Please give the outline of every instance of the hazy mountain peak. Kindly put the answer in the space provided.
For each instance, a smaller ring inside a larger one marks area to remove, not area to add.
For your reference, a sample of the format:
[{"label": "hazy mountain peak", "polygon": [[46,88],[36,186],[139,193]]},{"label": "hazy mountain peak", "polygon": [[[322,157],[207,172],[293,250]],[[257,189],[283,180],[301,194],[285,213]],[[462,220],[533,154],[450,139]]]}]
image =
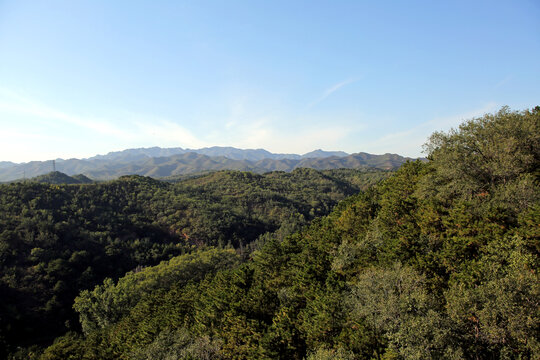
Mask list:
[{"label": "hazy mountain peak", "polygon": [[213,146],[197,149],[193,149],[177,147],[173,148],[164,148],[156,147],[127,149],[122,151],[118,151],[110,152],[104,155],[97,155],[86,160],[94,160],[98,159],[105,160],[131,161],[146,158],[171,156],[190,152],[210,156],[222,156],[234,160],[242,160],[257,161],[267,159],[288,159],[321,158],[333,156],[343,157],[350,155],[342,151],[326,151],[319,149],[309,152],[303,155],[282,153],[273,153],[267,150],[261,148],[253,149],[243,149],[227,146]]},{"label": "hazy mountain peak", "polygon": [[325,151],[321,149],[317,149],[315,150],[307,153],[303,155],[302,154],[302,158],[321,158],[335,156],[340,157],[344,157],[349,155],[348,153],[341,151]]},{"label": "hazy mountain peak", "polygon": [[0,161],[0,169],[5,168],[6,168],[16,165],[15,163],[8,161]]}]

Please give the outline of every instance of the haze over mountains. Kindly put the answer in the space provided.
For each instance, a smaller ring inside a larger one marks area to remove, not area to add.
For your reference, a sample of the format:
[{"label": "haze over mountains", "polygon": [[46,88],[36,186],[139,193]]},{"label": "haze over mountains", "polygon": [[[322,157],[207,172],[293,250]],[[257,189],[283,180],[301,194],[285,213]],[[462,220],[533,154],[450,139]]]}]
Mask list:
[{"label": "haze over mountains", "polygon": [[98,155],[87,159],[89,160],[102,159],[109,160],[121,160],[128,161],[151,157],[166,157],[179,154],[194,153],[210,156],[221,156],[236,160],[242,160],[257,161],[265,159],[272,159],[276,160],[289,159],[321,158],[333,156],[337,156],[341,157],[350,155],[342,151],[324,151],[320,149],[302,155],[294,154],[275,154],[263,149],[240,149],[232,147],[223,147],[215,146],[198,149],[184,149],[179,147],[171,148],[163,148],[157,147],[130,149],[114,152],[110,152],[105,155]]},{"label": "haze over mountains", "polygon": [[[198,149],[168,148],[154,147],[150,148],[129,149],[83,159],[55,159],[55,169],[68,175],[83,174],[95,180],[103,180],[116,178],[123,175],[135,174],[159,178],[219,170],[239,170],[260,173],[271,171],[289,171],[303,167],[321,170],[343,168],[350,168],[354,169],[363,168],[394,169],[410,159],[396,154],[375,155],[366,153],[347,154],[341,151],[324,151],[319,149],[302,155],[294,154],[275,154],[263,149],[239,149],[231,147],[213,147]],[[9,162],[0,162],[0,181],[10,181],[23,178],[30,178],[48,173],[53,170],[52,161],[32,161],[32,162],[17,164]]]}]

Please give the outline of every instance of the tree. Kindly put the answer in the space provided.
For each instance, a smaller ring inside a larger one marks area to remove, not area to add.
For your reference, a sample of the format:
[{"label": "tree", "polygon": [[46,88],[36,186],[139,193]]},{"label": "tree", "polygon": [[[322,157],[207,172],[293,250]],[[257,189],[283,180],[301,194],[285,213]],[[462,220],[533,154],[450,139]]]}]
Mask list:
[{"label": "tree", "polygon": [[387,352],[394,352],[408,359],[428,359],[446,357],[459,357],[459,350],[452,348],[451,331],[443,314],[437,311],[437,303],[430,296],[425,288],[425,278],[409,267],[403,266],[398,263],[392,267],[385,269],[371,268],[359,275],[352,285],[350,293],[347,300],[352,320],[363,321],[373,329],[378,340],[377,353],[379,359],[382,354],[384,342],[388,342]]},{"label": "tree", "polygon": [[523,174],[538,174],[540,159],[540,106],[530,110],[520,111],[511,111],[508,107],[504,107],[495,114],[487,114],[482,117],[469,120],[460,125],[458,129],[453,129],[447,133],[435,132],[424,146],[431,164],[436,170],[434,176],[426,178],[426,182],[430,182],[432,187],[437,185],[439,192],[446,196],[471,195],[493,190],[499,184],[507,184],[518,179]]}]

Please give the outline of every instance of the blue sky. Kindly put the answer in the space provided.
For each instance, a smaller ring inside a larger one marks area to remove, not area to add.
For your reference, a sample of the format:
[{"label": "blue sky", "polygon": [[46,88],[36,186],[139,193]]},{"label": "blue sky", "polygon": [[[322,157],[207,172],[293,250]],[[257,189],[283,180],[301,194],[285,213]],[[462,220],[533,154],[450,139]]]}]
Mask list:
[{"label": "blue sky", "polygon": [[420,157],[423,143],[433,131],[453,128],[463,120],[495,111],[504,105],[520,110],[540,105],[540,1],[531,1],[230,1],[72,1],[40,1],[0,0],[0,160],[16,162],[90,156],[128,148],[153,146],[195,148],[218,145],[245,148],[264,148],[273,152],[304,153],[318,148],[351,152],[394,153]]}]

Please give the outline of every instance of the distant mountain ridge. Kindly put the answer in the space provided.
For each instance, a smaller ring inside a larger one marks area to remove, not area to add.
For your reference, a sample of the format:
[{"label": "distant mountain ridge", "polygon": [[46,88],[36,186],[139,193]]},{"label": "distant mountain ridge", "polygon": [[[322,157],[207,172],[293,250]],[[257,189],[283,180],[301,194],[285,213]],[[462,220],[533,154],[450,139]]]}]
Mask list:
[{"label": "distant mountain ridge", "polygon": [[[155,148],[130,149],[105,155],[100,155],[86,159],[59,159],[55,161],[56,169],[70,176],[76,174],[83,174],[91,179],[100,180],[114,179],[120,176],[136,174],[158,178],[221,170],[232,170],[251,171],[257,173],[263,173],[271,171],[284,171],[288,172],[301,167],[323,170],[342,168],[358,169],[362,168],[395,169],[408,160],[413,160],[396,154],[375,155],[366,153],[349,154],[337,151],[333,152],[318,150],[302,155],[288,154],[273,154],[263,149],[249,150],[217,147],[198,149],[199,153],[178,148]],[[11,181],[25,177],[29,178],[49,173],[53,170],[52,161],[34,161],[0,168],[0,181]],[[205,152],[212,155],[205,155],[200,152]]]},{"label": "distant mountain ridge", "polygon": [[242,160],[257,161],[265,159],[281,160],[284,159],[292,159],[296,160],[308,158],[318,158],[334,156],[348,156],[349,154],[342,151],[326,151],[318,149],[303,155],[295,154],[282,154],[272,153],[264,149],[240,149],[232,147],[223,147],[216,146],[212,147],[207,147],[199,149],[184,149],[179,147],[173,148],[164,148],[156,147],[127,149],[122,151],[110,152],[104,155],[97,155],[84,160],[119,160],[128,161],[139,160],[143,158],[164,157],[189,153],[195,153],[210,156],[222,156],[234,160]]},{"label": "distant mountain ridge", "polygon": [[0,161],[0,169],[5,168],[7,168],[15,165],[17,164],[9,161]]}]

